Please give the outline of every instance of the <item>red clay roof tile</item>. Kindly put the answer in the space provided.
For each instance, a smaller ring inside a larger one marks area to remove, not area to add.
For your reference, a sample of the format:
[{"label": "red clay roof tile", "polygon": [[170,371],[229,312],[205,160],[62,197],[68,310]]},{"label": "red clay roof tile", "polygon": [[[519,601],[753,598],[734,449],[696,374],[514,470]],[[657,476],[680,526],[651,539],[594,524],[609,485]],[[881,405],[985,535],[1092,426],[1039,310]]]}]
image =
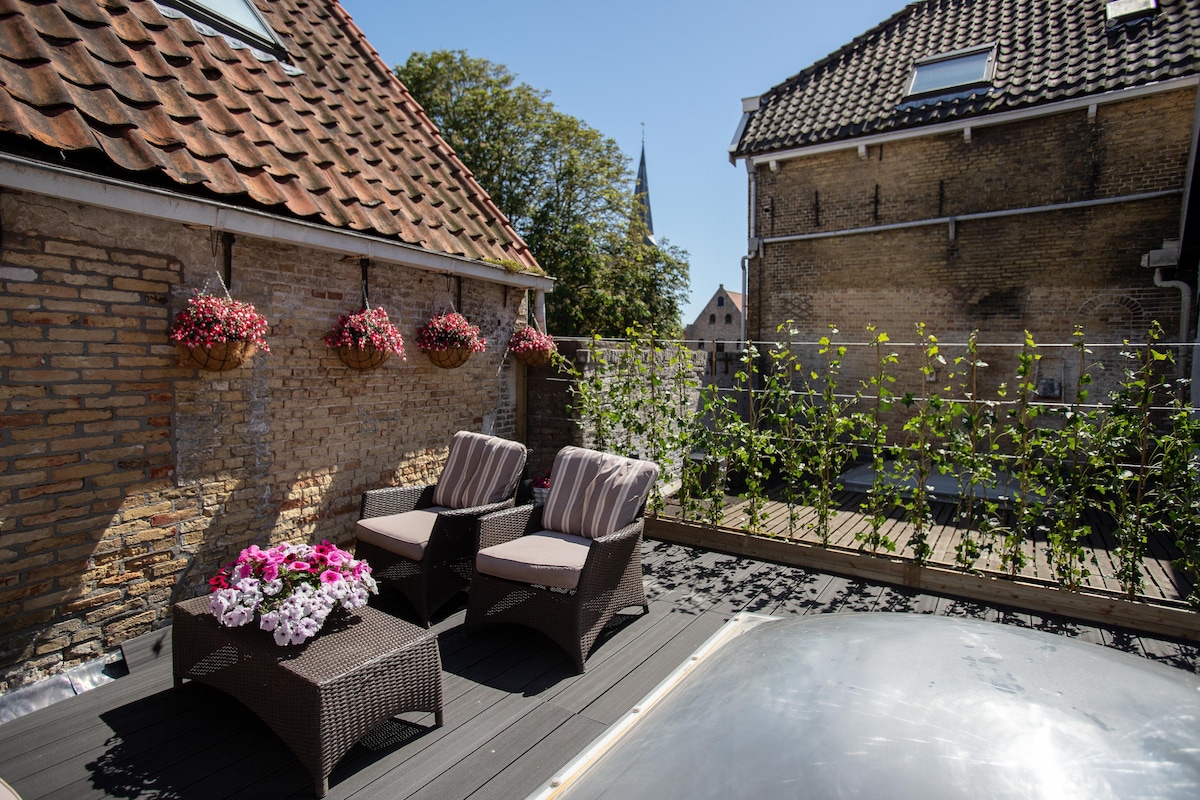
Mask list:
[{"label": "red clay roof tile", "polygon": [[537,267],[526,247],[441,138],[433,125],[335,0],[254,0],[284,46],[286,63],[200,28],[179,13],[145,0],[0,0],[0,131],[30,139],[69,156],[101,148],[118,167],[137,173],[156,170],[183,188],[200,184],[231,202],[398,239],[442,252],[480,259],[506,257]]},{"label": "red clay roof tile", "polygon": [[49,61],[49,56],[45,51],[44,42],[27,18],[18,14],[0,18],[0,57],[17,62],[30,62]]}]

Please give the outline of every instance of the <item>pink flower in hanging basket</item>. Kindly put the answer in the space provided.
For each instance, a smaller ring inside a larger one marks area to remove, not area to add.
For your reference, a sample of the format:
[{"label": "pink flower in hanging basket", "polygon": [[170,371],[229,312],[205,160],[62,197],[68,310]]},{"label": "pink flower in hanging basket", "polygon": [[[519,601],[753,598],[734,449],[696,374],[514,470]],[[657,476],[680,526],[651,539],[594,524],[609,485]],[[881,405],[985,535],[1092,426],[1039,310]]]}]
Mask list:
[{"label": "pink flower in hanging basket", "polygon": [[464,316],[457,312],[446,312],[433,317],[417,331],[417,344],[422,351],[444,351],[450,349],[467,349],[473,352],[484,352],[487,340],[481,337],[478,326],[470,324]]},{"label": "pink flower in hanging basket", "polygon": [[252,343],[265,352],[271,351],[264,337],[268,330],[268,323],[252,304],[197,292],[188,302],[188,306],[177,314],[169,331],[169,338],[188,348],[207,348],[219,343],[242,341]]},{"label": "pink flower in hanging basket", "polygon": [[510,338],[508,345],[509,350],[518,355],[535,353],[550,352],[555,349],[555,342],[552,336],[541,332],[531,326],[526,325],[516,330]]},{"label": "pink flower in hanging basket", "polygon": [[366,309],[350,314],[340,315],[334,328],[323,337],[327,345],[332,348],[343,347],[362,348],[369,345],[381,350],[396,354],[405,359],[404,341],[399,329],[391,322],[384,308],[378,307],[374,309]]}]

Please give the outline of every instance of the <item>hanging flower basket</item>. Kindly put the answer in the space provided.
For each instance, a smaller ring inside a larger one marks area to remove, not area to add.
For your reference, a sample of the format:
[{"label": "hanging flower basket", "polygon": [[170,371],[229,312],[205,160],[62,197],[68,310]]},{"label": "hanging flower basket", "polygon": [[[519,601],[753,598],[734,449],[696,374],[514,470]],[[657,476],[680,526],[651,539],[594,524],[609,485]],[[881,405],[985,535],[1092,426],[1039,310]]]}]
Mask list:
[{"label": "hanging flower basket", "polygon": [[340,315],[336,325],[324,337],[327,345],[336,349],[340,359],[350,368],[360,370],[369,370],[377,368],[387,361],[392,354],[398,354],[402,361],[406,359],[403,338],[382,307],[364,309],[353,314]]},{"label": "hanging flower basket", "polygon": [[375,369],[383,365],[392,355],[391,351],[370,345],[360,347],[338,346],[336,351],[340,359],[346,366],[356,370],[367,371]]},{"label": "hanging flower basket", "polygon": [[484,352],[487,340],[479,336],[479,327],[469,323],[464,316],[455,311],[436,315],[417,331],[417,344],[435,366],[448,369],[458,367],[464,364],[474,352]]},{"label": "hanging flower basket", "polygon": [[449,369],[460,367],[468,361],[474,350],[467,348],[455,347],[442,350],[428,350],[424,351],[431,363],[440,368]]},{"label": "hanging flower basket", "polygon": [[259,350],[270,353],[270,348],[264,337],[268,329],[267,321],[251,304],[198,292],[195,296],[189,299],[187,307],[177,314],[168,333],[170,339],[175,342],[180,353],[180,365],[211,371],[226,371],[240,366]]},{"label": "hanging flower basket", "polygon": [[508,347],[518,361],[527,367],[541,367],[549,363],[552,353],[555,349],[555,343],[552,336],[541,332],[530,326],[523,326],[515,331],[510,338]]},{"label": "hanging flower basket", "polygon": [[178,342],[176,346],[180,356],[179,365],[207,371],[223,372],[239,367],[257,352],[258,346],[252,342],[237,341],[233,342],[218,342],[206,347],[204,346],[190,348]]}]

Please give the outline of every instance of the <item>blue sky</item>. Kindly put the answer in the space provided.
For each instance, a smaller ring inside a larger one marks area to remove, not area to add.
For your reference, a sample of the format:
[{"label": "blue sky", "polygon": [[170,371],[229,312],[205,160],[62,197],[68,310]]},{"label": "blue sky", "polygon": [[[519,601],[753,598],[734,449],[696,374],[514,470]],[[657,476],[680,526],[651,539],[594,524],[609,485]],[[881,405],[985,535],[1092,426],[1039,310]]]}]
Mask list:
[{"label": "blue sky", "polygon": [[740,291],[740,262],[747,244],[746,172],[742,162],[731,166],[726,152],[741,115],[741,98],[762,93],[845,44],[905,6],[907,0],[765,0],[745,5],[707,0],[611,0],[595,3],[529,0],[502,3],[459,0],[452,2],[397,2],[393,0],[341,0],[343,5],[389,65],[402,64],[413,51],[464,50],[471,56],[505,65],[522,81],[545,91],[558,109],[580,119],[618,143],[636,171],[644,123],[650,197],[656,235],[689,252],[691,285],[683,322],[688,324],[722,282],[729,290]]}]

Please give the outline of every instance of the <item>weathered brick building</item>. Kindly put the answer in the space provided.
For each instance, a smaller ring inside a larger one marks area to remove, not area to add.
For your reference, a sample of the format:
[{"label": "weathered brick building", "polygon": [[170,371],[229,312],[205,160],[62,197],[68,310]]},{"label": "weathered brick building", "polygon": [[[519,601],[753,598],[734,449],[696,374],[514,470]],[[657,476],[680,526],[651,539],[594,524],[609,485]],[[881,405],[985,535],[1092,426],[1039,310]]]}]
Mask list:
[{"label": "weathered brick building", "polygon": [[[1020,343],[1026,329],[1040,342],[1068,342],[1077,324],[1092,343],[1142,338],[1156,319],[1171,342],[1194,341],[1197,250],[1193,209],[1187,206],[1197,136],[1196,111],[1200,3],[1195,0],[1085,0],[923,0],[912,4],[842,48],[757,98],[748,99],[730,157],[744,160],[749,175],[750,243],[747,303],[748,339],[773,340],[779,324],[792,319],[802,338],[812,341],[836,326],[842,340],[866,342],[868,324],[900,341],[912,341],[918,321],[945,342],[962,342],[976,329],[982,342]],[[1044,356],[1040,373],[1070,387],[1078,370],[1060,350]],[[992,383],[1012,379],[1011,360],[991,367]],[[852,352],[847,364],[853,378],[866,368]],[[1097,357],[1116,358],[1112,348]]]},{"label": "weathered brick building", "polygon": [[[517,438],[523,425],[517,369],[503,355],[510,331],[552,286],[513,230],[335,0],[278,0],[223,5],[244,12],[238,21],[203,13],[210,4],[139,0],[8,2],[0,17],[0,509],[0,691],[110,651],[120,641],[165,623],[172,601],[201,591],[209,574],[251,542],[350,540],[363,489],[431,478],[454,431],[467,428]],[[233,297],[253,303],[268,318],[270,352],[231,372],[207,373],[179,366],[166,328],[195,289],[216,286],[227,273]],[[362,307],[364,278],[372,305],[384,305],[406,338],[408,357],[369,372],[350,371],[321,339],[339,315]],[[458,370],[438,370],[415,348],[415,329],[432,315],[453,305],[481,327],[489,346]]]}]

